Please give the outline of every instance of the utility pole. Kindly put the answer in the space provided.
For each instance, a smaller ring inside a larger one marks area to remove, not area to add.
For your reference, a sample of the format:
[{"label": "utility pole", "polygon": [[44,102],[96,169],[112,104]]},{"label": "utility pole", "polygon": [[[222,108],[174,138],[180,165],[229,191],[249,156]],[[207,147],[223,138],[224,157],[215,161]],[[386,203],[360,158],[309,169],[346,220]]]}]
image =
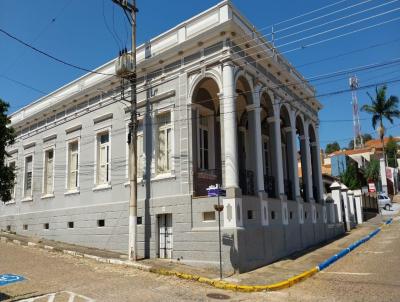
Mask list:
[{"label": "utility pole", "polygon": [[132,4],[127,0],[111,0],[124,10],[124,13],[129,13],[131,17],[132,33],[132,46],[130,55],[125,50],[119,58],[120,66],[125,66],[126,68],[117,68],[117,74],[120,73],[121,77],[129,80],[131,87],[131,115],[129,127],[129,135],[128,139],[129,149],[129,170],[130,188],[129,211],[129,240],[128,257],[130,261],[137,261],[137,131],[138,127],[137,114],[137,105],[136,82],[137,78],[136,69],[136,14],[138,11],[136,7],[136,0],[131,0]]}]

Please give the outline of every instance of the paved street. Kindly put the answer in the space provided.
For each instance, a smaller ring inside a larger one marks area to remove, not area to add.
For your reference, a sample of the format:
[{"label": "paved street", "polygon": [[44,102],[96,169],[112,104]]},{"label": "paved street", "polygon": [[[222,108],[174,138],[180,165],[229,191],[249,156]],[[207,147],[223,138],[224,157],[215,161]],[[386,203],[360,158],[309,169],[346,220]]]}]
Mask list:
[{"label": "paved street", "polygon": [[395,220],[393,225],[387,228],[376,237],[327,269],[312,278],[289,289],[279,292],[246,294],[219,290],[203,285],[174,278],[163,277],[133,269],[95,262],[91,260],[73,258],[69,256],[33,248],[1,243],[0,248],[0,262],[1,272],[19,274],[25,276],[29,280],[0,288],[0,298],[6,301],[123,301],[218,301],[206,295],[215,294],[221,294],[220,298],[225,298],[234,301],[400,301],[400,270],[398,264],[400,260],[400,225],[399,220]]}]

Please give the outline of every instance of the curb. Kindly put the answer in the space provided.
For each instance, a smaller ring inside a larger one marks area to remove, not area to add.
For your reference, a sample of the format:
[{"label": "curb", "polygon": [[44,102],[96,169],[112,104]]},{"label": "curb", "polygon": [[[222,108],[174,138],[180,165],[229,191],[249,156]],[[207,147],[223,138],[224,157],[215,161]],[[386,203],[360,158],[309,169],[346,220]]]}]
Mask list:
[{"label": "curb", "polygon": [[235,291],[244,292],[274,291],[281,290],[292,286],[297,283],[303,281],[321,271],[340,259],[362,244],[366,242],[378,234],[384,226],[390,225],[393,221],[392,217],[380,227],[368,234],[368,235],[353,243],[343,250],[322,262],[315,267],[309,270],[283,281],[277,283],[265,285],[240,285],[218,280],[215,280],[198,276],[160,269],[150,269],[150,272],[166,276],[174,276],[182,279],[200,282],[200,283],[207,284],[216,288]]},{"label": "curb", "polygon": [[[162,269],[153,268],[147,265],[111,258],[105,258],[89,254],[85,254],[70,250],[58,250],[51,246],[45,245],[42,247],[34,242],[27,242],[26,246],[37,247],[69,255],[74,257],[90,259],[99,262],[117,265],[129,266],[144,271],[166,276],[173,276],[185,280],[194,281],[212,286],[216,288],[221,289],[243,292],[278,291],[290,287],[308,278],[325,269],[355,249],[375,236],[385,227],[393,223],[392,217],[381,226],[359,240],[353,243],[338,253],[327,259],[311,269],[283,281],[277,283],[264,285],[241,285],[194,275]],[[0,237],[0,242],[10,242],[22,246],[23,242],[16,240],[10,240],[6,237]]]}]

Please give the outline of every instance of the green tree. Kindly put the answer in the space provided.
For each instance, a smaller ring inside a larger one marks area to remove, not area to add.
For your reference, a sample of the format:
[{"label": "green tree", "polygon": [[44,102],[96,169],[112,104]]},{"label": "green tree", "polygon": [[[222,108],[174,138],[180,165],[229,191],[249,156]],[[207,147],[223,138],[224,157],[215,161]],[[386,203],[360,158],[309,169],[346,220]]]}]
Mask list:
[{"label": "green tree", "polygon": [[394,140],[392,136],[390,136],[388,141],[386,145],[386,155],[388,163],[388,166],[391,167],[396,168],[397,166],[397,156],[398,146],[396,141]]},{"label": "green tree", "polygon": [[[367,141],[372,140],[372,138],[371,134],[367,133],[363,134],[362,135],[364,145]],[[354,149],[354,140],[350,140],[348,145],[348,149]],[[357,140],[357,144],[360,144],[360,139],[358,136]]]},{"label": "green tree", "polygon": [[396,96],[391,95],[388,99],[386,96],[387,86],[385,85],[380,87],[376,87],[376,94],[374,98],[368,93],[367,93],[371,100],[371,105],[366,104],[362,106],[361,110],[371,114],[372,116],[372,125],[375,130],[378,123],[379,125],[378,132],[379,130],[380,139],[382,144],[383,154],[385,154],[384,147],[384,140],[385,130],[383,122],[384,118],[388,120],[392,125],[394,118],[400,118],[400,112],[398,109],[399,98]]},{"label": "green tree", "polygon": [[367,181],[368,182],[372,182],[376,183],[378,181],[380,172],[380,167],[379,160],[375,159],[371,159],[369,163],[367,164],[365,169],[363,173],[365,178]]},{"label": "green tree", "polygon": [[340,178],[342,183],[343,183],[351,190],[360,189],[361,187],[361,181],[357,165],[356,163],[349,163],[346,170],[344,172],[341,176]]},{"label": "green tree", "polygon": [[10,156],[6,151],[7,146],[14,144],[15,135],[15,131],[10,125],[11,122],[7,115],[9,107],[9,104],[0,99],[0,199],[4,202],[11,200],[11,192],[14,186],[15,182],[15,173],[13,168],[6,165],[6,158]]},{"label": "green tree", "polygon": [[336,141],[333,142],[328,144],[327,144],[325,149],[325,153],[328,154],[332,153],[336,151],[339,151],[340,150],[340,146],[338,142]]}]

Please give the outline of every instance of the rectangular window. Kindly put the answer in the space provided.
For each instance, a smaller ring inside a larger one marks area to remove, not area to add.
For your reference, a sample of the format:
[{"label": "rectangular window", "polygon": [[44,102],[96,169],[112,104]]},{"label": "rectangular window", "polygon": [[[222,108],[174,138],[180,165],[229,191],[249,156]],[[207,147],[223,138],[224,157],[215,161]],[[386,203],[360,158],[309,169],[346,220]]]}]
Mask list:
[{"label": "rectangular window", "polygon": [[171,113],[170,112],[159,115],[157,119],[158,127],[158,139],[157,162],[157,171],[159,174],[166,173],[170,172],[172,164],[172,132],[171,117]]},{"label": "rectangular window", "polygon": [[24,183],[24,198],[27,198],[32,197],[32,184],[33,178],[32,180],[33,174],[33,156],[27,156],[25,159],[25,164]]},{"label": "rectangular window", "polygon": [[11,190],[11,200],[14,200],[16,196],[16,177],[17,179],[16,170],[16,162],[10,162],[9,165],[9,167],[13,169],[15,174],[14,186],[13,187]]},{"label": "rectangular window", "polygon": [[70,190],[76,190],[78,187],[78,182],[79,154],[79,145],[78,141],[75,141],[68,144],[68,176],[67,189]]},{"label": "rectangular window", "polygon": [[209,137],[209,131],[208,118],[206,117],[200,117],[199,130],[199,165],[200,169],[204,170],[208,170],[209,168],[209,141],[208,143]]},{"label": "rectangular window", "polygon": [[99,185],[108,184],[110,179],[110,140],[109,133],[105,132],[97,135],[97,179],[96,184]]},{"label": "rectangular window", "polygon": [[53,184],[54,176],[53,178],[54,168],[54,150],[52,149],[50,150],[45,151],[44,166],[44,182],[43,191],[44,195],[51,194],[53,194]]}]

